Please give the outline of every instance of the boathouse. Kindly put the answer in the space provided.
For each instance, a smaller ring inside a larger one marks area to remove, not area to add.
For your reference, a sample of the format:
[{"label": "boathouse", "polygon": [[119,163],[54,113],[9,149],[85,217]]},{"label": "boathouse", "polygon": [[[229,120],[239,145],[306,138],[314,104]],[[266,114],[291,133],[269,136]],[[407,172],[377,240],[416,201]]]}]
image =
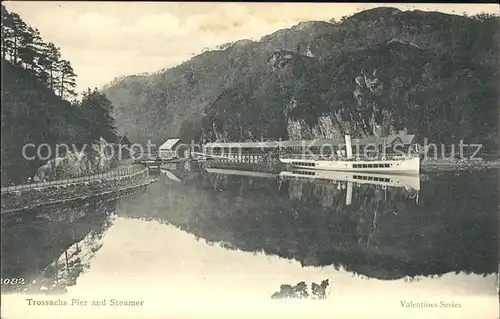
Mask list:
[{"label": "boathouse", "polygon": [[158,149],[158,156],[163,159],[171,159],[176,158],[179,156],[177,151],[177,147],[178,147],[180,143],[180,138],[175,138],[177,139],[169,139],[161,145]]}]

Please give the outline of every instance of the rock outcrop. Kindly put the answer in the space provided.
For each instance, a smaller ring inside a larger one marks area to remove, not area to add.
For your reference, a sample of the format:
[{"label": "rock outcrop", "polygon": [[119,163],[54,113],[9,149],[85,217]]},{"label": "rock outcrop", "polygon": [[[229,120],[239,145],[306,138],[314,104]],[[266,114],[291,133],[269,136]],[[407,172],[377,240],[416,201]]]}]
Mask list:
[{"label": "rock outcrop", "polygon": [[[497,87],[492,85],[498,77],[497,41],[498,17],[483,15],[471,17],[419,11],[403,11],[392,8],[374,8],[337,21],[325,22],[309,21],[290,28],[277,31],[257,41],[246,41],[216,50],[205,52],[178,66],[147,77],[126,77],[105,90],[115,107],[118,133],[128,131],[131,139],[141,142],[179,135],[188,140],[200,140],[201,136],[211,141],[217,140],[240,141],[256,138],[281,139],[322,138],[348,133],[354,137],[383,136],[407,127],[410,132],[422,134],[439,142],[450,143],[460,138],[495,143],[496,122]],[[294,97],[298,106],[284,117],[284,110]],[[216,131],[212,130],[212,123],[216,123]],[[485,109],[473,105],[484,105]]]},{"label": "rock outcrop", "polygon": [[300,140],[304,139],[308,140],[313,139],[334,139],[341,138],[342,134],[340,126],[334,114],[323,113],[317,118],[316,123],[312,125],[308,125],[304,119],[293,119],[288,116],[288,112],[296,108],[297,108],[297,100],[293,97],[285,109],[285,116],[287,128],[288,139],[293,140]]},{"label": "rock outcrop", "polygon": [[102,137],[99,144],[93,144],[88,148],[83,148],[80,152],[70,151],[63,157],[58,157],[50,160],[38,169],[34,177],[34,181],[49,181],[57,179],[70,178],[81,176],[92,175],[105,172],[109,170],[115,158],[114,146],[112,144],[108,144]]}]

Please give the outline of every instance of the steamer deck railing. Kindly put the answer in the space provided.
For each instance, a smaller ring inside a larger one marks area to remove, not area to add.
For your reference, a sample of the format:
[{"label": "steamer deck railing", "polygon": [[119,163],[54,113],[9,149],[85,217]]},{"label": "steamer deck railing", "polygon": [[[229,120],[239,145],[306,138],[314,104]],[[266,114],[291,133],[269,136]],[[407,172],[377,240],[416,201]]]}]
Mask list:
[{"label": "steamer deck railing", "polygon": [[393,154],[381,155],[370,155],[366,156],[360,155],[354,155],[350,158],[343,156],[330,156],[322,155],[324,156],[313,154],[280,154],[280,158],[281,157],[289,159],[312,160],[337,161],[353,161],[353,162],[362,160],[363,161],[373,161],[396,160],[404,160],[414,155],[406,156]]}]

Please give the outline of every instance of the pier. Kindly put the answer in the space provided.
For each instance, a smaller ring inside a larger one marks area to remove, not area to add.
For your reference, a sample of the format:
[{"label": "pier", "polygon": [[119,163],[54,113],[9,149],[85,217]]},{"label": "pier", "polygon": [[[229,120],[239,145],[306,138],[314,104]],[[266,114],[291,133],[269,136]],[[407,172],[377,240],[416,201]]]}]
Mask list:
[{"label": "pier", "polygon": [[410,147],[415,139],[415,135],[406,135],[394,135],[383,138],[377,138],[373,137],[360,139],[352,139],[348,146],[345,139],[327,139],[307,140],[285,141],[240,142],[222,142],[210,143],[203,145],[202,151],[189,153],[192,159],[203,160],[211,160],[224,163],[259,164],[278,162],[279,158],[285,156],[288,158],[298,158],[324,156],[326,157],[344,152],[348,149],[349,154],[359,154],[363,152],[365,147],[369,145],[373,148],[372,152],[384,153],[386,150],[391,149],[396,145],[401,145],[406,149]]}]

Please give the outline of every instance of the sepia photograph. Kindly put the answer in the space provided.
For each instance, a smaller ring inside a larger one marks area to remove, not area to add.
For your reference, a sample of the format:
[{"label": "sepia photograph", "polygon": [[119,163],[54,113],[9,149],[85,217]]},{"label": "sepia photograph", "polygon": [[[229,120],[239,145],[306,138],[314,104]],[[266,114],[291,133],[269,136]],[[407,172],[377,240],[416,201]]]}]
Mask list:
[{"label": "sepia photograph", "polygon": [[500,19],[498,3],[251,2],[91,1],[3,1],[1,5],[1,319],[93,319],[263,318],[498,319],[500,299],[500,191]]}]

